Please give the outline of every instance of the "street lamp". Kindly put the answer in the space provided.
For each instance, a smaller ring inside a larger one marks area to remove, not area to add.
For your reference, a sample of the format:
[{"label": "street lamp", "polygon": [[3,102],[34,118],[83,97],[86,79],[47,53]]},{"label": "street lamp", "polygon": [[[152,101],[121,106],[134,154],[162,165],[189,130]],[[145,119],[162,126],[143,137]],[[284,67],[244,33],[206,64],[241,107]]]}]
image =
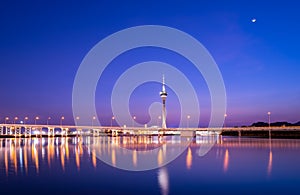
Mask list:
[{"label": "street lamp", "polygon": [[35,126],[37,124],[37,120],[39,120],[39,117],[37,115],[35,118]]},{"label": "street lamp", "polygon": [[226,120],[227,114],[225,112],[224,117],[224,127],[226,127]]},{"label": "street lamp", "polygon": [[51,120],[51,117],[48,117],[47,120],[47,126],[49,124],[49,120]]},{"label": "street lamp", "polygon": [[97,117],[93,116],[92,121],[92,128],[94,125],[94,120],[96,120],[96,118]]},{"label": "street lamp", "polygon": [[134,127],[134,123],[136,118],[136,116],[133,116],[132,125],[132,127]]},{"label": "street lamp", "polygon": [[24,124],[26,124],[26,122],[28,119],[27,115],[24,119]]},{"label": "street lamp", "polygon": [[78,125],[78,122],[80,118],[78,115],[76,118],[77,124],[75,125]]},{"label": "street lamp", "polygon": [[115,117],[113,116],[112,115],[111,122],[111,126],[112,128],[113,120],[115,120]]},{"label": "street lamp", "polygon": [[266,113],[268,114],[268,119],[269,129],[270,127],[270,120],[271,112]]},{"label": "street lamp", "polygon": [[60,120],[60,126],[62,126],[62,121],[65,119],[63,115]]},{"label": "street lamp", "polygon": [[14,120],[14,125],[18,119],[18,117],[15,117]]},{"label": "street lamp", "polygon": [[189,123],[190,115],[187,115],[187,128],[189,128]]},{"label": "street lamp", "polygon": [[5,117],[5,125],[9,119],[9,117]]},{"label": "street lamp", "polygon": [[157,125],[158,127],[159,125],[159,121],[161,120],[161,116],[158,116]]}]

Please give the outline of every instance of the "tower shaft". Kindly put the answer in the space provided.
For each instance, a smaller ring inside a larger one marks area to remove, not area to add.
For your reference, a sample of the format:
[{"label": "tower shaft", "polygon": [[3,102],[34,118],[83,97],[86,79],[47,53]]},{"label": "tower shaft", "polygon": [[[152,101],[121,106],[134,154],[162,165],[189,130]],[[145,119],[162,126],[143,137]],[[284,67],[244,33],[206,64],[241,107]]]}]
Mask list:
[{"label": "tower shaft", "polygon": [[163,75],[162,91],[160,92],[160,96],[162,99],[162,128],[165,129],[167,128],[166,123],[166,103],[167,93],[165,87],[165,80]]},{"label": "tower shaft", "polygon": [[165,105],[166,99],[163,99],[162,102],[163,102],[162,111],[162,128],[165,129],[167,128],[166,123],[166,103]]}]

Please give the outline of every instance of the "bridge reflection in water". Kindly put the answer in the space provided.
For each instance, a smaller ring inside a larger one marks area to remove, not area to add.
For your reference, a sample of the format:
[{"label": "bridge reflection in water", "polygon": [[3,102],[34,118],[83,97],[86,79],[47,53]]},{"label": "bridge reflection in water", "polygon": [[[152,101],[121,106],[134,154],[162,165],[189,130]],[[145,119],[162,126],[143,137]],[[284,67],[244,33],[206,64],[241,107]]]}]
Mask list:
[{"label": "bridge reflection in water", "polygon": [[[78,171],[80,170],[81,162],[84,155],[88,158],[90,158],[91,166],[96,167],[99,162],[96,158],[103,156],[109,156],[112,165],[116,166],[121,163],[122,159],[120,156],[128,156],[129,155],[133,166],[138,166],[139,162],[139,157],[137,153],[143,151],[150,151],[156,148],[159,148],[156,158],[157,168],[164,164],[166,154],[174,152],[179,148],[186,147],[186,142],[182,141],[181,136],[158,137],[160,136],[109,137],[105,136],[101,137],[86,137],[76,137],[22,138],[6,138],[0,139],[0,164],[2,175],[3,169],[7,176],[11,174],[18,175],[28,174],[29,170],[38,174],[40,171],[40,166],[46,166],[50,167],[59,160],[62,171],[65,171],[66,165],[75,161]],[[300,142],[297,140],[292,140],[283,143],[275,140],[267,139],[255,140],[251,139],[247,140],[242,138],[237,141],[226,138],[222,138],[222,136],[218,136],[217,142],[214,147],[216,148],[216,154],[218,158],[223,158],[223,169],[226,173],[230,168],[230,162],[231,150],[237,147],[242,148],[256,147],[269,149],[268,158],[266,165],[267,174],[270,175],[272,171],[272,163],[273,159],[272,148],[276,147],[293,148],[300,148]],[[194,166],[193,161],[198,149],[203,146],[210,143],[211,139],[208,135],[207,137],[201,136],[194,139],[190,144],[184,155],[186,159],[186,169],[190,169]],[[128,150],[134,151],[129,153]],[[145,156],[149,154],[145,152]]]},{"label": "bridge reflection in water", "polygon": [[[55,190],[60,189],[63,180],[56,181],[58,176],[70,181],[63,184],[71,192],[73,180],[83,183],[83,187],[92,181],[84,181],[91,176],[92,180],[99,181],[98,185],[103,188],[111,182],[116,185],[126,179],[128,174],[133,179],[138,174],[140,179],[147,176],[147,181],[153,181],[153,174],[156,178],[156,185],[160,190],[161,194],[168,194],[174,192],[174,186],[179,186],[186,181],[190,182],[197,181],[203,177],[202,181],[212,181],[221,177],[219,183],[235,175],[234,180],[243,177],[246,181],[252,182],[253,177],[259,175],[270,181],[278,176],[279,171],[282,177],[288,180],[294,176],[299,168],[291,166],[300,162],[300,158],[293,157],[300,151],[300,140],[294,139],[281,139],[230,137],[220,136],[197,136],[190,142],[179,136],[121,136],[113,137],[105,136],[93,137],[89,136],[69,137],[60,137],[0,138],[0,182],[11,181],[22,178],[36,181],[40,178],[45,180],[44,184],[48,181],[52,182]],[[157,167],[154,171],[145,172],[141,174],[131,173],[113,168],[118,167],[127,159],[131,166],[137,168],[144,163],[143,156],[154,161]],[[183,147],[185,151],[167,166],[166,161],[168,154],[180,151]],[[204,156],[200,154],[200,149],[214,143],[213,148]],[[279,169],[288,169],[287,163],[291,163],[289,175]],[[139,185],[143,185],[143,181],[138,181]],[[285,157],[294,161],[286,161]],[[112,182],[106,178],[113,178]],[[131,180],[125,183],[130,185]],[[284,167],[279,166],[282,163]],[[88,186],[96,185],[94,183]]]}]

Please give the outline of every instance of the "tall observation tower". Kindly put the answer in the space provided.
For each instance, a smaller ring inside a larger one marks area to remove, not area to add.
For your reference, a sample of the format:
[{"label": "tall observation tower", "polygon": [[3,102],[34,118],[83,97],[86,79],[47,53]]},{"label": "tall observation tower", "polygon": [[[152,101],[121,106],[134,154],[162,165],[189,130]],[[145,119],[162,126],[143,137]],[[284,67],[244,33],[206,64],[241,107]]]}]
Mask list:
[{"label": "tall observation tower", "polygon": [[163,106],[162,107],[162,128],[164,129],[168,128],[166,126],[166,106],[165,102],[166,104],[167,93],[165,87],[165,79],[163,74],[162,92],[161,90],[160,95],[160,96],[162,99]]}]

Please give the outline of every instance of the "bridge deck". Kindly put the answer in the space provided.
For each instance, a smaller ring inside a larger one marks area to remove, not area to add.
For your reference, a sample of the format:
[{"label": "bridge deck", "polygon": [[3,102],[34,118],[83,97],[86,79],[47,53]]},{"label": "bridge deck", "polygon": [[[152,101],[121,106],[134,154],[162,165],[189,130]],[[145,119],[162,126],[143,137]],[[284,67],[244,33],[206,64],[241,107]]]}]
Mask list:
[{"label": "bridge deck", "polygon": [[62,125],[64,126],[56,125],[43,125],[21,124],[0,124],[0,135],[34,135],[38,134],[48,136],[53,136],[57,134],[62,135],[83,135],[81,134],[90,135],[99,135],[105,133],[113,133],[114,135],[123,134],[136,135],[150,134],[150,135],[162,133],[171,134],[184,134],[188,135],[199,134],[208,133],[206,134],[215,133],[219,134],[222,133],[227,133],[236,132],[240,135],[244,132],[274,132],[278,131],[283,132],[299,132],[300,136],[300,126],[276,127],[241,127],[211,128],[165,128],[167,129],[149,127],[151,128],[137,127],[125,127],[127,128],[116,126],[82,126]]}]

